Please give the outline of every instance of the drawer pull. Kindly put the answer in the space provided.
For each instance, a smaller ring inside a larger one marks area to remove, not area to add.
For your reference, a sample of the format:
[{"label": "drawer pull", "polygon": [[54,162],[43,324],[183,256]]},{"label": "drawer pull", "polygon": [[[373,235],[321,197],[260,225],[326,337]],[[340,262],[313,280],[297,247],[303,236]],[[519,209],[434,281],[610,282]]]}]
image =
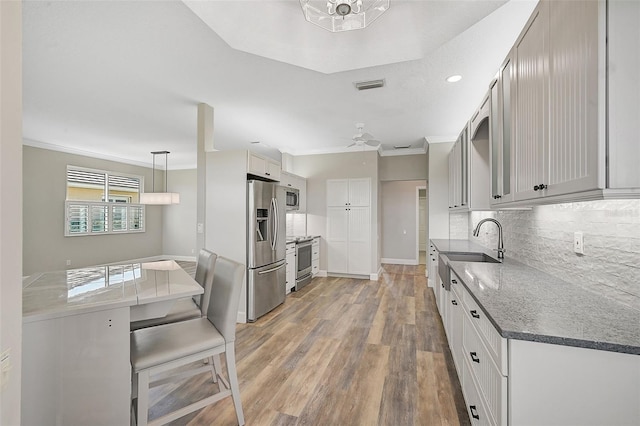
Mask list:
[{"label": "drawer pull", "polygon": [[480,316],[477,312],[476,310],[471,310],[470,312],[472,317],[478,319],[480,318]]},{"label": "drawer pull", "polygon": [[470,356],[473,362],[480,363],[480,361],[478,357],[476,352],[470,352]]},{"label": "drawer pull", "polygon": [[444,283],[441,283],[442,288],[445,288]]},{"label": "drawer pull", "polygon": [[454,284],[457,284],[457,280],[453,279],[450,281]]},{"label": "drawer pull", "polygon": [[457,306],[458,304],[456,300],[452,300],[451,302],[452,304]]},{"label": "drawer pull", "polygon": [[475,405],[471,405],[469,406],[471,413],[472,417],[475,419],[479,420],[480,418],[477,412],[477,409]]}]

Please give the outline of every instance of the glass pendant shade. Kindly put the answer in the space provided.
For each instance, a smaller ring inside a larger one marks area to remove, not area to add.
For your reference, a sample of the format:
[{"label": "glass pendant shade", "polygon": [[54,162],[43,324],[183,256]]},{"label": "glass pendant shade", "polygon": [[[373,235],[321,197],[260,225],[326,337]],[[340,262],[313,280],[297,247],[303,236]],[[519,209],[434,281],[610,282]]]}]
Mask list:
[{"label": "glass pendant shade", "polygon": [[390,0],[299,0],[306,20],[329,31],[338,32],[360,29],[364,28],[385,12],[389,7]]},{"label": "glass pendant shade", "polygon": [[156,151],[150,153],[153,155],[152,182],[152,192],[145,192],[140,194],[140,203],[147,205],[161,205],[180,204],[180,198],[178,193],[162,192],[155,192],[155,155],[165,155],[165,191],[168,191],[168,181],[167,177],[168,173],[167,166],[167,158],[170,151]]}]

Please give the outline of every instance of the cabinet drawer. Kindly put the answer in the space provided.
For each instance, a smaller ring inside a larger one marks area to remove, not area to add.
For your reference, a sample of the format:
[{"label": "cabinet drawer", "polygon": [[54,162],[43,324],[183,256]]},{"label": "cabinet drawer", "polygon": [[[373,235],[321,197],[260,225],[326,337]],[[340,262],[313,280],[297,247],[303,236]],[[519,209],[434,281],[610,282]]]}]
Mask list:
[{"label": "cabinet drawer", "polygon": [[314,275],[314,276],[318,274],[319,270],[319,266],[317,264],[313,264],[312,267],[312,275]]},{"label": "cabinet drawer", "polygon": [[499,368],[502,375],[508,375],[507,356],[507,340],[501,336],[487,317],[466,289],[464,289],[462,297],[463,305],[465,312],[486,346],[495,363]]},{"label": "cabinet drawer", "polygon": [[467,360],[466,359],[462,361],[462,388],[468,414],[472,425],[477,426],[490,426],[494,425],[491,418],[487,415],[487,411],[483,401],[480,397],[478,392]]},{"label": "cabinet drawer", "polygon": [[503,376],[494,362],[482,340],[471,323],[471,318],[465,314],[463,321],[463,348],[462,353],[464,358],[470,367],[470,372],[473,374],[479,393],[485,402],[488,413],[496,424],[506,424],[507,400],[507,378]]}]

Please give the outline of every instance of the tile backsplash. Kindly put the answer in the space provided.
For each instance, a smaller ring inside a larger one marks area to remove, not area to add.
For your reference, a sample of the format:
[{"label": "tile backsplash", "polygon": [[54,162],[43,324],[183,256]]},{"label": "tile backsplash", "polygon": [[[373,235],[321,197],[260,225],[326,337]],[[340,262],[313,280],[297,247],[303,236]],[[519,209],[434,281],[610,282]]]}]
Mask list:
[{"label": "tile backsplash", "polygon": [[[473,237],[472,232],[476,224],[485,217],[493,217],[502,224],[506,256],[602,295],[616,300],[640,311],[640,200],[609,200],[560,204],[534,207],[530,210],[513,210],[485,212],[450,213],[450,238],[469,239],[491,249],[497,248],[497,227],[490,223],[483,224],[479,237]],[[584,234],[584,256],[573,252],[574,233],[579,231]]]},{"label": "tile backsplash", "polygon": [[286,236],[303,236],[307,235],[306,228],[306,214],[302,213],[288,212],[286,215]]}]

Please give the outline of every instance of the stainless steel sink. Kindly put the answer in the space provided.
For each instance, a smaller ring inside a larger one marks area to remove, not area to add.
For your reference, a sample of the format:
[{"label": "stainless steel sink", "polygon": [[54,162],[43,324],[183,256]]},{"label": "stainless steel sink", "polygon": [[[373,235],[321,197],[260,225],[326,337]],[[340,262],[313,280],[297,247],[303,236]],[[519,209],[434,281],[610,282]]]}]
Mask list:
[{"label": "stainless steel sink", "polygon": [[446,290],[450,290],[450,269],[448,263],[450,261],[481,262],[488,263],[500,263],[502,262],[483,253],[463,252],[444,252],[439,255],[438,270],[438,274],[442,281],[442,285]]},{"label": "stainless steel sink", "polygon": [[496,263],[500,263],[500,261],[489,256],[483,253],[452,253],[448,252],[443,254],[451,261],[479,262]]}]

